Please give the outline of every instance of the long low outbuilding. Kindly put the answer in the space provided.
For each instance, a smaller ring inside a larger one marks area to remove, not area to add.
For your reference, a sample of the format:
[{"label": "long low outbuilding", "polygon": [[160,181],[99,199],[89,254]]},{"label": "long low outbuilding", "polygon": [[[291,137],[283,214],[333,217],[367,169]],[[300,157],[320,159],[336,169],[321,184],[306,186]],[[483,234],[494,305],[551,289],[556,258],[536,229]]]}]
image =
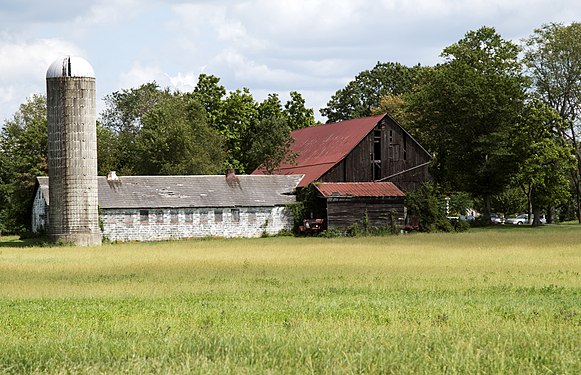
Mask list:
[{"label": "long low outbuilding", "polygon": [[[257,237],[266,234],[275,234],[283,230],[292,230],[293,219],[291,212],[285,206],[296,201],[295,190],[303,175],[260,175],[164,176],[118,176],[111,174],[106,177],[98,177],[99,215],[100,227],[104,239],[112,241],[153,241],[215,236],[224,237]],[[32,213],[32,230],[36,233],[44,232],[50,219],[48,215],[49,199],[49,177],[37,177],[37,184]]]}]

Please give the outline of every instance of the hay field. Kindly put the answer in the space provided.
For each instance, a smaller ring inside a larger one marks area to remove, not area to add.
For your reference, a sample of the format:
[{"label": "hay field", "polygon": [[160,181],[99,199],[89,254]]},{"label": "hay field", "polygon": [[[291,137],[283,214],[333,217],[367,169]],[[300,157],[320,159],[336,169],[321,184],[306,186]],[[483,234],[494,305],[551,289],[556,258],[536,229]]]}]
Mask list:
[{"label": "hay field", "polygon": [[326,239],[320,238],[211,239],[177,242],[105,245],[98,248],[50,247],[22,247],[18,241],[0,240],[0,373],[324,373],[581,373],[581,226],[549,226],[542,228],[495,228],[456,234],[422,234],[388,237]]}]

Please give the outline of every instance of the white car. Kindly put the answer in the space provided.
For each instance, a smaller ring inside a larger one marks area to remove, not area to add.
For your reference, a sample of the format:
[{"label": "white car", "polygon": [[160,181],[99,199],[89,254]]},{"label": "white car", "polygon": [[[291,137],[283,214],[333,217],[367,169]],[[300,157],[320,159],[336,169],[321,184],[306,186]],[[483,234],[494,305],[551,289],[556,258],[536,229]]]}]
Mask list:
[{"label": "white car", "polygon": [[[505,222],[506,224],[510,224],[519,225],[528,224],[528,214],[521,214],[517,216],[512,218],[507,218]],[[546,220],[544,215],[541,215],[540,220],[541,225],[542,224],[546,224]],[[533,215],[533,219],[534,221],[534,217]]]}]

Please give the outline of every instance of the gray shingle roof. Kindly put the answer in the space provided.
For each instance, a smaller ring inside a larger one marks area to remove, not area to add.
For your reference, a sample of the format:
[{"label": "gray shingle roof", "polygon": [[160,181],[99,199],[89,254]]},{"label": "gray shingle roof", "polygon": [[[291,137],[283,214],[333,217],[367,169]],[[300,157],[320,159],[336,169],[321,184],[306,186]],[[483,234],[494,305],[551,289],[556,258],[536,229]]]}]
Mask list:
[{"label": "gray shingle roof", "polygon": [[[304,175],[239,175],[233,180],[227,180],[222,174],[213,176],[120,176],[117,181],[108,181],[106,177],[98,176],[99,200],[100,208],[155,208],[242,207],[280,206],[297,201],[292,194]],[[48,204],[48,177],[37,177],[40,187]]]}]

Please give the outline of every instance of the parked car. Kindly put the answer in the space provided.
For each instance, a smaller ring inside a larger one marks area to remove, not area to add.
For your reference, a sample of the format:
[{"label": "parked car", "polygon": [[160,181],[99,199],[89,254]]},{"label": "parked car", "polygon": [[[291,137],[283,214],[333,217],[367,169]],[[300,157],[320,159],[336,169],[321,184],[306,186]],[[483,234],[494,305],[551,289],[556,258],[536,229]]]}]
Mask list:
[{"label": "parked car", "polygon": [[[520,225],[524,224],[528,224],[528,214],[521,214],[513,218],[509,218],[504,221],[508,224]],[[541,215],[540,219],[540,223],[542,224],[546,224],[546,219],[544,215]],[[533,221],[534,219],[534,214],[533,216]]]},{"label": "parked car", "polygon": [[490,218],[491,224],[504,224],[505,221],[503,217],[496,213],[491,213]]}]

